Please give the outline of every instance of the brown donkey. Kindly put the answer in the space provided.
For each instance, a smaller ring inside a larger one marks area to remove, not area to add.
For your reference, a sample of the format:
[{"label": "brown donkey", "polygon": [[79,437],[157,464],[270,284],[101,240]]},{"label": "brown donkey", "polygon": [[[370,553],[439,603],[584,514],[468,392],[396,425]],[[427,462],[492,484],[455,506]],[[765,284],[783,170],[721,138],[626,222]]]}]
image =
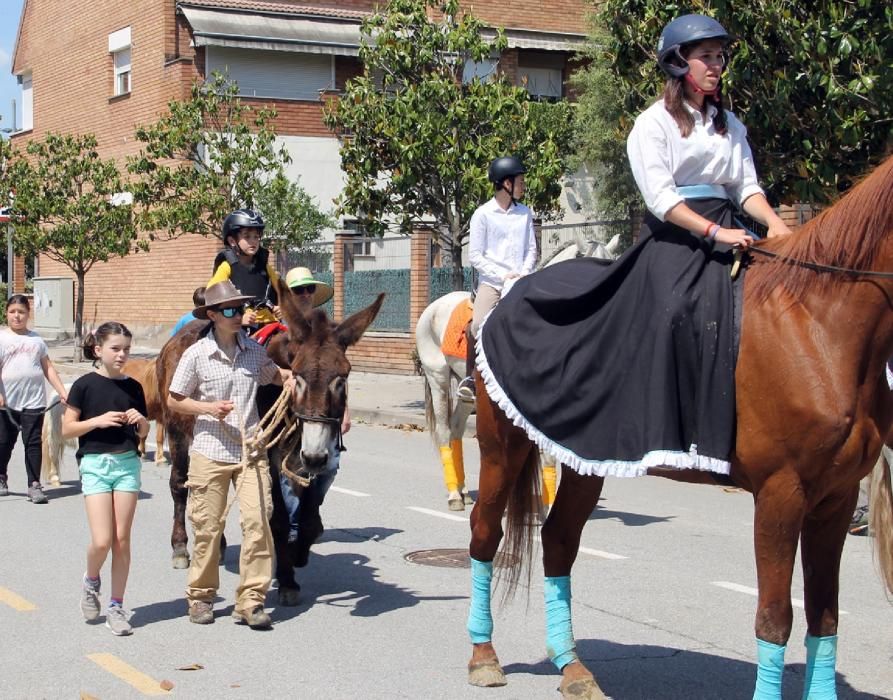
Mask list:
[{"label": "brown donkey", "polygon": [[[369,306],[336,325],[331,322],[322,310],[316,310],[305,316],[293,301],[290,290],[279,281],[277,290],[288,331],[274,336],[267,345],[268,355],[280,366],[293,369],[297,384],[287,420],[299,423],[301,439],[292,468],[311,479],[325,468],[340,443],[340,425],[347,399],[347,379],[350,369],[345,350],[358,341],[377,315],[384,298],[383,293]],[[173,568],[186,568],[189,564],[185,518],[187,492],[186,483],[194,418],[171,411],[162,400],[164,423],[169,444],[171,463],[170,488],[174,506],[173,527],[171,537]],[[196,321],[188,324],[162,348],[157,366],[159,394],[166,399],[175,369],[183,352],[197,340],[208,323]],[[277,570],[282,598],[284,584],[294,573],[288,565],[288,572]],[[274,522],[281,514],[281,498],[274,498]],[[273,532],[278,554],[282,551],[278,530],[274,527]],[[297,596],[286,596],[286,602],[295,604]],[[271,450],[271,464],[275,466],[277,455]],[[283,567],[287,566],[287,559],[277,556]]]},{"label": "brown donkey", "polygon": [[[886,362],[893,354],[893,158],[889,158],[839,202],[790,237],[762,242],[746,275],[740,352],[736,371],[737,435],[730,479],[754,494],[754,543],[759,593],[755,623],[759,660],[756,695],[759,700],[780,700],[784,653],[792,628],[791,580],[798,544],[801,550],[808,629],[805,697],[834,698],[840,558],[861,479],[878,463],[870,507],[885,584],[893,594],[893,501],[888,464],[877,460],[893,418],[893,402],[885,374]],[[536,449],[522,429],[513,425],[490,398],[478,373],[477,433],[481,451],[480,495],[471,516],[470,556],[480,565],[473,584],[471,627],[477,636],[468,670],[473,685],[504,685],[505,678],[492,643],[488,567],[493,561],[503,535],[501,519],[507,507],[507,550],[518,557],[530,552],[530,514],[537,482]],[[561,691],[565,697],[599,699],[605,697],[590,671],[577,659],[570,621],[570,573],[578,551],[582,529],[599,498],[604,477],[584,476],[565,468],[556,499],[541,531],[546,585],[567,585],[566,607],[546,640],[551,657],[563,659]],[[652,472],[682,480],[705,481],[705,475],[659,469]]]}]

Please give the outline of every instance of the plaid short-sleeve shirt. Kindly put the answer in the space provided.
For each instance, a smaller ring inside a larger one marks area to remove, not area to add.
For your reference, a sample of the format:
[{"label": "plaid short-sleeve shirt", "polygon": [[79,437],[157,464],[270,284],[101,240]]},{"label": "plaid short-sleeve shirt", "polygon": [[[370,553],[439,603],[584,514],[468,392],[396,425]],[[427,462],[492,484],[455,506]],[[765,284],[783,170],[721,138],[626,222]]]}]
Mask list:
[{"label": "plaid short-sleeve shirt", "polygon": [[237,339],[237,352],[232,360],[219,348],[214,333],[210,332],[185,351],[180,360],[170,386],[170,392],[192,399],[209,402],[228,399],[233,401],[234,409],[223,421],[208,415],[196,416],[192,449],[211,460],[236,464],[242,460],[242,427],[249,434],[259,421],[256,404],[258,386],[271,383],[279,373],[279,368],[267,355],[263,347],[240,333]]}]

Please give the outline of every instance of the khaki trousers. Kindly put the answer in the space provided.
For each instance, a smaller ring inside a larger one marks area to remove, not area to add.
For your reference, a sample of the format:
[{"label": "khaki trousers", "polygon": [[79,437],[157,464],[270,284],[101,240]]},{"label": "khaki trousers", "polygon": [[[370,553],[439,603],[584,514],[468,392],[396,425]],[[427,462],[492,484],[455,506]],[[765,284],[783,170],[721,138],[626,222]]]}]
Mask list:
[{"label": "khaki trousers", "polygon": [[473,313],[471,329],[473,335],[476,339],[481,324],[488,314],[497,304],[501,296],[501,292],[490,286],[482,283],[478,285],[473,306]]},{"label": "khaki trousers", "polygon": [[234,485],[239,503],[242,538],[239,568],[240,583],[237,589],[235,608],[236,612],[249,611],[259,604],[263,605],[272,579],[273,546],[269,523],[272,512],[270,475],[268,469],[244,468],[241,463],[236,464],[213,461],[198,453],[191,452],[187,486],[189,490],[187,513],[194,530],[193,559],[189,570],[186,592],[187,602],[202,601],[212,603],[219,587],[219,549],[230,485]]}]

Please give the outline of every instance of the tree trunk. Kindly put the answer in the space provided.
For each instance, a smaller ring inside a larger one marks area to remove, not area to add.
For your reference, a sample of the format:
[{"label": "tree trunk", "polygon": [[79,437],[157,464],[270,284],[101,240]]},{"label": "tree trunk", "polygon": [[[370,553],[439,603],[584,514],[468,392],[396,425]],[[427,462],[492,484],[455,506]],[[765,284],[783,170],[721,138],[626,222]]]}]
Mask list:
[{"label": "tree trunk", "polygon": [[85,277],[85,272],[81,270],[76,270],[77,288],[75,318],[75,337],[74,362],[83,362],[83,317],[85,298],[84,299]]},{"label": "tree trunk", "polygon": [[452,271],[451,278],[453,291],[463,291],[465,287],[464,282],[464,273],[462,261],[462,245],[460,241],[460,233],[456,221],[450,221],[450,249],[452,264]]}]

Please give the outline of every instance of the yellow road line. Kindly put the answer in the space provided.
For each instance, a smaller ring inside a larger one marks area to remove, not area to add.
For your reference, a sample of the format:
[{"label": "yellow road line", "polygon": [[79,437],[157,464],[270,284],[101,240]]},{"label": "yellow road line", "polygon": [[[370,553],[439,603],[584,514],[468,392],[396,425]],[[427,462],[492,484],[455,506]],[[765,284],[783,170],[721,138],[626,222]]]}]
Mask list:
[{"label": "yellow road line", "polygon": [[18,611],[23,612],[36,610],[37,606],[7,589],[0,586],[0,603],[4,603],[9,606]]},{"label": "yellow road line", "polygon": [[158,681],[139,671],[112,654],[106,653],[87,654],[87,658],[102,668],[130,685],[143,694],[152,696],[167,695],[168,691],[162,689]]}]

